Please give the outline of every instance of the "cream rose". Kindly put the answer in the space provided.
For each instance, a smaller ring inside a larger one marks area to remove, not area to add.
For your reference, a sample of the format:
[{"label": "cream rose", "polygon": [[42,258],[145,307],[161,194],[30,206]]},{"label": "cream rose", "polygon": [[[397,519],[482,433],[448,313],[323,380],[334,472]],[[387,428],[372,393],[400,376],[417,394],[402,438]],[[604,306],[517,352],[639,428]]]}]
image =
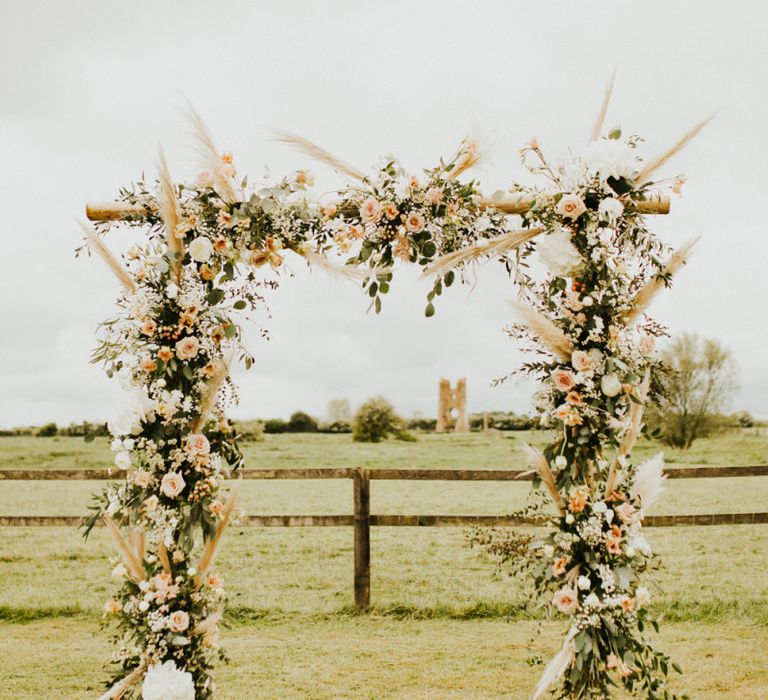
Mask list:
[{"label": "cream rose", "polygon": [[168,619],[168,626],[171,631],[179,633],[188,629],[189,625],[189,615],[184,611],[179,610],[172,612]]},{"label": "cream rose", "polygon": [[557,205],[557,212],[564,218],[572,220],[576,220],[586,211],[586,207],[582,199],[578,195],[568,194],[561,198]]},{"label": "cream rose", "polygon": [[181,360],[187,360],[195,358],[199,351],[200,344],[198,338],[193,336],[189,336],[178,341],[175,346],[176,356]]},{"label": "cream rose", "polygon": [[622,391],[622,385],[618,378],[615,374],[607,374],[602,377],[601,382],[601,391],[607,396],[611,398],[616,396]]},{"label": "cream rose", "polygon": [[589,353],[579,350],[572,352],[571,361],[572,366],[579,372],[590,371],[594,366],[594,362],[593,357],[589,355]]},{"label": "cream rose", "polygon": [[208,238],[200,236],[196,238],[189,244],[188,249],[191,258],[195,261],[201,263],[206,263],[211,257],[213,253],[213,246],[211,242]]},{"label": "cream rose", "polygon": [[138,470],[134,476],[134,483],[141,488],[146,488],[149,484],[151,480],[151,475],[148,471]]},{"label": "cream rose", "polygon": [[537,250],[539,259],[554,275],[567,277],[576,273],[583,264],[584,260],[579,252],[572,243],[570,232],[562,227],[555,231],[537,239]]},{"label": "cream rose", "polygon": [[359,211],[361,219],[363,223],[375,223],[380,219],[382,210],[379,202],[373,197],[367,197],[360,207]]},{"label": "cream rose", "polygon": [[191,453],[197,455],[204,455],[210,453],[210,444],[206,436],[202,434],[189,434],[186,440],[186,450]]},{"label": "cream rose", "polygon": [[117,467],[123,470],[128,469],[131,465],[131,458],[130,453],[126,451],[123,451],[116,454],[115,459],[115,463]]},{"label": "cream rose", "polygon": [[424,229],[425,223],[423,215],[418,212],[413,212],[408,214],[405,221],[405,225],[407,230],[414,233],[419,233]]},{"label": "cream rose", "polygon": [[186,483],[181,474],[174,472],[167,472],[162,479],[160,489],[164,495],[170,498],[175,498],[182,492],[186,485]]},{"label": "cream rose", "polygon": [[624,210],[624,205],[618,200],[610,197],[601,201],[598,207],[598,213],[600,218],[611,223],[615,222],[622,214]]},{"label": "cream rose", "polygon": [[555,592],[553,599],[553,604],[562,612],[566,614],[573,614],[578,608],[578,597],[576,592],[570,586],[565,586]]},{"label": "cream rose", "polygon": [[575,377],[571,371],[562,369],[557,369],[552,375],[553,382],[559,391],[566,392],[570,391],[575,385]]}]

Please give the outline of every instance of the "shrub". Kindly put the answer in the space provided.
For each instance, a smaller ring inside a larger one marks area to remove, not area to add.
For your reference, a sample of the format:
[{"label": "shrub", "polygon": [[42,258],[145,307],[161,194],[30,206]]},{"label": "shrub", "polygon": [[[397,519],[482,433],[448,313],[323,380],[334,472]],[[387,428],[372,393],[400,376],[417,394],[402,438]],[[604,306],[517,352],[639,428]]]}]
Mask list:
[{"label": "shrub", "polygon": [[412,418],[407,423],[408,429],[423,432],[433,432],[436,428],[437,419],[431,418]]},{"label": "shrub", "polygon": [[37,437],[52,437],[58,435],[58,428],[56,424],[52,422],[44,425],[40,427],[37,431]]},{"label": "shrub", "polygon": [[346,421],[335,421],[331,423],[322,423],[318,425],[318,432],[322,433],[339,434],[351,432],[351,424]]},{"label": "shrub", "polygon": [[287,424],[285,420],[277,418],[267,420],[264,424],[264,432],[268,434],[272,434],[283,433],[287,431]]},{"label": "shrub", "polygon": [[317,432],[318,426],[316,419],[306,413],[299,411],[292,414],[288,422],[287,427],[287,432]]},{"label": "shrub", "polygon": [[403,421],[396,413],[392,405],[381,396],[377,396],[366,401],[359,409],[354,417],[352,427],[353,440],[360,442],[378,442],[392,435],[398,435],[404,431]]},{"label": "shrub", "polygon": [[240,439],[246,442],[263,442],[265,429],[263,424],[259,421],[251,420],[253,421],[235,421],[234,426]]}]

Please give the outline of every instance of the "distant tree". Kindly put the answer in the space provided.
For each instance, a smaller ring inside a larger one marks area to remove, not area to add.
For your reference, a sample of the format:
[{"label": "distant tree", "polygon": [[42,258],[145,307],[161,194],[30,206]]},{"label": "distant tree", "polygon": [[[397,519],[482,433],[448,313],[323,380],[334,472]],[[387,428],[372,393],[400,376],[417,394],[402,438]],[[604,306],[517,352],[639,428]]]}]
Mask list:
[{"label": "distant tree", "polygon": [[329,424],[340,423],[350,423],[352,418],[350,403],[348,399],[336,399],[329,402],[327,411]]},{"label": "distant tree", "polygon": [[662,359],[675,371],[669,381],[667,397],[659,408],[658,417],[664,441],[675,447],[688,449],[696,439],[710,433],[718,426],[720,412],[728,404],[736,386],[736,366],[730,352],[721,346],[718,340],[700,338],[694,334],[683,334],[673,341],[662,353]]},{"label": "distant tree", "polygon": [[407,434],[404,429],[403,420],[398,416],[393,407],[384,397],[378,396],[370,399],[363,404],[354,416],[352,427],[353,440],[360,442],[379,442],[392,435],[398,437]]},{"label": "distant tree", "polygon": [[317,420],[305,412],[297,411],[291,415],[287,425],[287,432],[317,432],[318,426]]},{"label": "distant tree", "polygon": [[58,428],[56,423],[51,422],[40,427],[37,431],[37,437],[52,437],[58,435]]},{"label": "distant tree", "polygon": [[264,421],[264,432],[270,434],[274,434],[283,433],[287,431],[287,423],[285,420],[278,418],[275,418]]}]

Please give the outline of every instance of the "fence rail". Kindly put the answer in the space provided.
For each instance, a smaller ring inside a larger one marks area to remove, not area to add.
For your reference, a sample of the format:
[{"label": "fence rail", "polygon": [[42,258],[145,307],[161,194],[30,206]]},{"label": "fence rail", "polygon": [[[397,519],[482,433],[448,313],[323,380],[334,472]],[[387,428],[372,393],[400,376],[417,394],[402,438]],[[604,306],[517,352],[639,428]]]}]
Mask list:
[{"label": "fence rail", "polygon": [[[507,515],[424,515],[412,514],[382,515],[370,513],[370,480],[467,481],[531,481],[532,473],[518,470],[464,469],[460,470],[438,469],[305,468],[301,469],[246,469],[239,472],[245,480],[278,480],[351,479],[353,483],[353,513],[340,515],[251,515],[244,518],[242,525],[260,527],[354,527],[354,600],[358,607],[370,606],[370,527],[446,527],[495,526],[539,526],[543,520]],[[661,515],[647,516],[644,520],[645,525],[654,527],[768,524],[768,513],[764,512],[741,513]],[[113,480],[121,478],[124,473],[115,469],[0,469],[0,481],[55,480]],[[665,474],[671,479],[723,478],[768,476],[768,465],[751,466],[689,467],[666,469]],[[35,526],[78,526],[82,519],[77,516],[36,516],[9,515],[0,517],[0,526],[26,527]]]}]

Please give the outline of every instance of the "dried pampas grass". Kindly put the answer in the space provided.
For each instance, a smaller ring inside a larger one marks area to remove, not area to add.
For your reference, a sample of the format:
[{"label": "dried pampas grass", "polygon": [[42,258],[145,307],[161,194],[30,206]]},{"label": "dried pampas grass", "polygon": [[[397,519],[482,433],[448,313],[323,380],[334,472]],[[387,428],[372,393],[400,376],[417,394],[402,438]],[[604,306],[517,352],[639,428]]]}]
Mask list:
[{"label": "dried pampas grass", "polygon": [[219,389],[229,373],[229,367],[231,363],[231,357],[227,356],[218,360],[218,367],[205,387],[205,391],[201,398],[199,415],[190,424],[189,428],[191,433],[198,433],[202,428],[207,420],[208,416],[216,403]]},{"label": "dried pampas grass", "polygon": [[131,292],[135,291],[136,286],[134,281],[126,269],[112,253],[94,230],[83,222],[79,222],[86,235],[89,249],[99,256],[109,267],[127,291]]},{"label": "dried pampas grass", "polygon": [[275,139],[280,142],[291,146],[300,152],[318,161],[327,165],[336,171],[352,179],[364,182],[367,178],[361,171],[357,169],[333,155],[321,147],[306,139],[290,132],[278,129],[273,129],[272,132]]},{"label": "dried pampas grass", "polygon": [[663,472],[665,464],[664,465],[663,452],[656,455],[645,462],[638,469],[633,484],[630,490],[630,497],[634,498],[638,497],[641,502],[642,510],[645,512],[654,504],[664,489],[666,477]]},{"label": "dried pampas grass", "polygon": [[159,539],[157,547],[157,554],[163,568],[165,572],[170,573],[171,571],[171,564],[168,552],[166,547],[162,539]]},{"label": "dried pampas grass", "polygon": [[561,495],[557,487],[554,476],[549,466],[547,459],[543,453],[535,448],[526,443],[522,443],[521,447],[528,458],[529,465],[539,476],[542,482],[545,486],[553,502],[561,516],[565,514],[565,505]]},{"label": "dried pampas grass", "polygon": [[573,345],[563,331],[553,322],[530,307],[520,302],[513,301],[509,303],[536,337],[552,352],[564,361],[569,363],[573,350]]},{"label": "dried pampas grass", "polygon": [[615,70],[605,90],[601,107],[591,133],[590,142],[594,141],[599,138],[605,119],[615,83]]},{"label": "dried pampas grass", "polygon": [[168,250],[172,254],[171,267],[178,284],[181,280],[182,264],[184,253],[183,242],[175,235],[181,218],[180,207],[176,194],[175,187],[171,178],[167,162],[163,150],[159,149],[158,155],[159,195],[158,200],[159,214],[164,223]]},{"label": "dried pampas grass", "polygon": [[104,514],[103,518],[108,530],[123,558],[125,566],[136,582],[142,581],[146,579],[146,575],[141,560],[139,560],[135,552],[122,535],[114,521],[110,515]]},{"label": "dried pampas grass", "polygon": [[124,678],[111,687],[107,692],[100,696],[98,700],[120,700],[130,688],[138,683],[143,677],[146,670],[146,664],[143,663]]},{"label": "dried pampas grass", "polygon": [[565,638],[561,649],[550,662],[545,670],[536,687],[533,695],[532,700],[537,700],[543,696],[546,692],[565,672],[574,659],[575,653],[575,647],[573,641],[578,631],[576,627],[572,626]]},{"label": "dried pampas grass", "polygon": [[203,167],[210,172],[214,180],[214,189],[224,201],[231,203],[238,199],[230,177],[222,171],[222,159],[213,139],[212,134],[202,118],[191,103],[188,104],[189,116],[192,127],[192,135]]},{"label": "dried pampas grass", "polygon": [[629,414],[629,420],[625,431],[622,436],[619,447],[612,463],[606,482],[605,495],[609,496],[615,490],[618,480],[618,470],[620,459],[628,456],[638,440],[643,424],[643,417],[650,384],[650,373],[647,371],[639,387],[636,398],[640,403],[632,402]]},{"label": "dried pampas grass", "polygon": [[711,115],[700,122],[693,127],[687,132],[668,150],[647,164],[639,174],[636,179],[637,184],[641,184],[649,180],[650,176],[678,153],[690,143],[712,119],[714,115]]},{"label": "dried pampas grass", "polygon": [[348,265],[338,265],[331,262],[323,256],[318,254],[311,250],[307,249],[305,250],[296,250],[297,254],[306,259],[309,264],[313,267],[319,269],[332,276],[355,281],[360,281],[371,274],[371,270],[364,270]]},{"label": "dried pampas grass", "polygon": [[197,567],[198,572],[196,581],[198,589],[202,583],[203,577],[209,571],[214,559],[219,545],[225,531],[231,519],[238,497],[242,484],[242,476],[231,490],[229,498],[222,510],[221,517],[215,534],[206,544],[199,563]]},{"label": "dried pampas grass", "polygon": [[636,297],[632,308],[625,316],[625,323],[630,324],[637,320],[647,309],[655,297],[666,285],[666,280],[673,276],[685,264],[698,241],[700,236],[688,241],[675,251],[665,265],[661,274],[644,285],[639,291]]},{"label": "dried pampas grass", "polygon": [[426,277],[443,275],[450,270],[467,262],[477,258],[495,255],[503,255],[508,253],[534,238],[545,230],[541,228],[533,228],[514,231],[489,239],[482,240],[461,250],[452,252],[442,256],[425,269],[421,276]]},{"label": "dried pampas grass", "polygon": [[478,163],[481,158],[476,141],[466,136],[462,141],[452,161],[453,166],[446,178],[448,181],[453,180]]}]

